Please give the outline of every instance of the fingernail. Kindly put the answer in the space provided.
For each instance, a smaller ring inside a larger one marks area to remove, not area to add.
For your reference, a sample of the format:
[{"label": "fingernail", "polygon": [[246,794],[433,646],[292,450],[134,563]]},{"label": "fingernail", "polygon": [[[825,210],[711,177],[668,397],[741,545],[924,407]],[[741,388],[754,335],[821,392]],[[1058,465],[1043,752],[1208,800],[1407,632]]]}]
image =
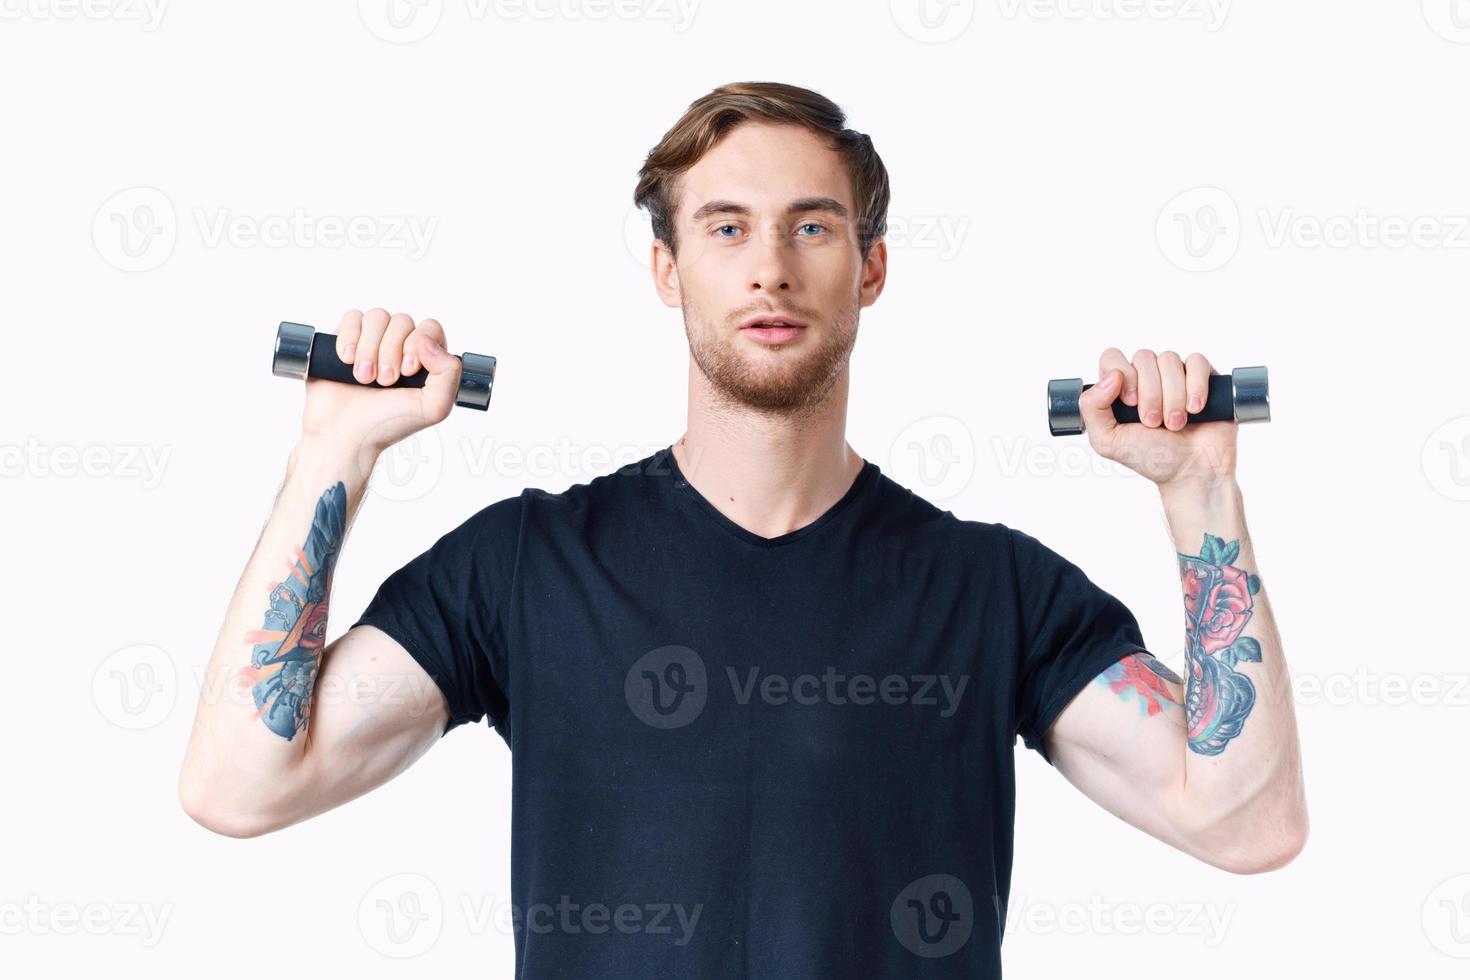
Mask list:
[{"label": "fingernail", "polygon": [[356,365],[355,370],[355,375],[359,381],[367,382],[372,380],[374,375],[374,367],[371,360],[363,360]]},{"label": "fingernail", "polygon": [[1160,420],[1160,412],[1156,411],[1151,411],[1147,413],[1145,421],[1147,425],[1152,426],[1158,425]]},{"label": "fingernail", "polygon": [[344,358],[350,361],[353,357],[355,353],[355,343],[348,343],[344,349]]},{"label": "fingernail", "polygon": [[1136,399],[1137,391],[1135,387],[1130,387],[1125,390],[1124,397],[1127,399]]},{"label": "fingernail", "polygon": [[406,354],[401,364],[401,373],[407,375],[413,373],[412,368],[412,358]]},{"label": "fingernail", "polygon": [[1201,407],[1201,397],[1197,394],[1190,396],[1188,407],[1188,411],[1193,412],[1198,412]]},{"label": "fingernail", "polygon": [[1184,423],[1184,413],[1177,411],[1170,414],[1169,426],[1176,429],[1181,428]]}]

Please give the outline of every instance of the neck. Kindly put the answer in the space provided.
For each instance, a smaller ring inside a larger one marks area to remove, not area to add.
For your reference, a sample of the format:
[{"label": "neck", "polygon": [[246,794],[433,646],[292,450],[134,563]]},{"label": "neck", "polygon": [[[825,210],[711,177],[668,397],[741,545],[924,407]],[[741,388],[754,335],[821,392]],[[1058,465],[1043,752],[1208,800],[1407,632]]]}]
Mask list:
[{"label": "neck", "polygon": [[862,457],[846,442],[845,429],[849,370],[845,364],[828,393],[818,402],[794,414],[772,414],[731,402],[715,390],[691,357],[689,377],[689,406],[686,432],[674,443],[673,451],[680,470],[694,489],[734,522],[760,536],[770,538],[785,534],[811,523],[843,497],[863,467]]}]

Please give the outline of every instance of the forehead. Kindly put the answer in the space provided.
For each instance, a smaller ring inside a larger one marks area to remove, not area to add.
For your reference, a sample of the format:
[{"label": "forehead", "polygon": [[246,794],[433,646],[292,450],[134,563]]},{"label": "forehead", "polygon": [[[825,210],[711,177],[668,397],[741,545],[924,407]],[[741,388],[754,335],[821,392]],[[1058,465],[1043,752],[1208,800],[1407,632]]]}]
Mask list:
[{"label": "forehead", "polygon": [[850,177],[840,155],[817,134],[800,125],[745,122],[731,130],[679,179],[678,219],[686,221],[695,209],[716,198],[742,203],[756,212],[779,212],[795,199],[822,196],[837,199],[852,213],[853,205]]}]

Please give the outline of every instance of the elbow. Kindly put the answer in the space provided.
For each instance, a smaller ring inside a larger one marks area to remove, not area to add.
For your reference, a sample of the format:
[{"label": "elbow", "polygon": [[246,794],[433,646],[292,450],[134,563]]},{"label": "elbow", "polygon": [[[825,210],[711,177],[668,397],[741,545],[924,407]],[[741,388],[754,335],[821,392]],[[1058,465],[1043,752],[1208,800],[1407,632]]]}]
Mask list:
[{"label": "elbow", "polygon": [[240,839],[259,837],[275,829],[271,823],[238,807],[222,806],[216,796],[194,783],[181,779],[178,788],[179,801],[186,814],[198,825],[212,832],[223,836]]},{"label": "elbow", "polygon": [[1305,816],[1300,820],[1268,837],[1256,837],[1249,841],[1216,853],[1207,858],[1210,863],[1230,873],[1240,875],[1256,875],[1281,869],[1293,861],[1303,850],[1310,834]]}]

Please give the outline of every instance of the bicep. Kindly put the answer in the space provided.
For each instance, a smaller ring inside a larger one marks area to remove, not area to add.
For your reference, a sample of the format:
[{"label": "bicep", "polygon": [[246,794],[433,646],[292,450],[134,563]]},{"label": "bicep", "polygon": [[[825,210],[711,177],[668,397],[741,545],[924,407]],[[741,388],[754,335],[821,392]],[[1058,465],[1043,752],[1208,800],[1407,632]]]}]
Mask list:
[{"label": "bicep", "polygon": [[307,728],[307,741],[293,780],[294,789],[272,823],[282,828],[339,806],[394,778],[429,750],[445,731],[449,713],[443,693],[424,669],[399,642],[375,626],[356,625],[326,647],[315,685]]},{"label": "bicep", "polygon": [[1172,671],[1146,652],[1140,651],[1116,661],[1086,685],[1062,710],[1044,737],[1049,757],[1065,778],[1095,802],[1124,821],[1181,850],[1186,850],[1182,807],[1186,759],[1185,714],[1182,682]]}]

